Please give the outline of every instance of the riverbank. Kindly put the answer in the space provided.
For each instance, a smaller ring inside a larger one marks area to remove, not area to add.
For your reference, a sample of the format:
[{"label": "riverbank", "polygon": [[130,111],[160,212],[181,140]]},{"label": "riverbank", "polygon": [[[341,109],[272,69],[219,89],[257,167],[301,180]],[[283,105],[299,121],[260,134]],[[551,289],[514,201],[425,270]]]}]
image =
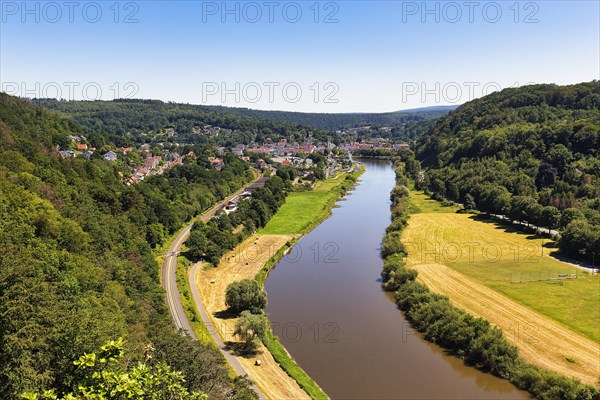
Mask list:
[{"label": "riverbank", "polygon": [[[478,250],[499,246],[495,241],[485,242],[486,238],[475,225],[465,228],[453,220],[441,225],[437,219],[447,216],[467,218],[470,216],[444,213],[442,207],[431,203],[417,204],[407,188],[398,183],[392,194],[392,209],[393,221],[382,244],[382,251],[386,258],[383,274],[385,289],[396,291],[396,303],[417,330],[423,333],[426,339],[439,344],[465,360],[469,364],[509,380],[518,387],[542,398],[591,398],[598,395],[597,390],[533,365],[537,364],[560,373],[565,373],[564,365],[557,366],[555,357],[544,359],[549,352],[569,352],[560,356],[561,364],[582,364],[575,373],[569,375],[595,385],[598,379],[596,346],[594,342],[564,328],[492,290],[461,275],[444,264],[461,261],[461,236],[469,236],[470,250],[466,256],[468,262],[473,263],[481,259],[474,255],[474,247]],[[406,182],[401,163],[396,171],[398,182]],[[515,328],[516,337],[508,343],[503,331],[508,334]],[[425,209],[431,212],[411,216],[412,211]],[[415,226],[428,226],[425,232],[414,231]],[[489,253],[483,252],[482,257],[490,264]],[[524,260],[517,260],[514,264],[521,265]],[[524,357],[520,358],[516,343]],[[570,358],[571,350],[577,359]],[[533,361],[528,357],[534,357],[538,362]],[[458,226],[458,232],[452,229]]]},{"label": "riverbank", "polygon": [[[237,319],[229,317],[225,311],[225,294],[227,286],[231,283],[243,279],[255,279],[263,285],[269,271],[293,244],[298,239],[318,225],[329,216],[336,201],[353,185],[362,171],[350,175],[344,174],[326,181],[319,181],[312,191],[291,193],[282,206],[266,226],[223,257],[218,267],[198,271],[193,282],[200,292],[200,296],[212,323],[210,328],[216,330],[225,343],[233,343],[237,340],[233,335]],[[303,398],[326,399],[327,395],[317,385],[295,362],[280,343],[275,335],[269,333],[264,345],[260,346],[254,358],[237,357],[247,371],[250,377],[266,396],[273,399],[288,398]],[[258,358],[261,362],[260,366],[254,365]]]}]

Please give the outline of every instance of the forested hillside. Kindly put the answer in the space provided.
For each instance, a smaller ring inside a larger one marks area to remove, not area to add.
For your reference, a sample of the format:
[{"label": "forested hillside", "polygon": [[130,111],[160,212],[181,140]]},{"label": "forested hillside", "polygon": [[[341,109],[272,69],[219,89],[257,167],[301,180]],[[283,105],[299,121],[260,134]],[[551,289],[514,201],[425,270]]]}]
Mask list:
[{"label": "forested hillside", "polygon": [[[241,143],[247,144],[253,141],[261,142],[268,137],[277,140],[282,138],[303,143],[310,135],[319,140],[327,140],[326,132],[315,128],[309,128],[285,122],[271,121],[253,116],[239,115],[224,107],[213,107],[185,104],[167,103],[157,100],[122,99],[111,101],[59,101],[52,99],[36,99],[34,105],[62,113],[83,127],[88,137],[96,147],[100,147],[107,134],[112,135],[112,139],[123,146],[133,142],[146,143],[157,139],[162,136],[162,140],[179,142],[231,146]],[[203,134],[198,131],[206,125],[222,128],[217,135]],[[165,131],[170,128],[174,130],[171,136]]]},{"label": "forested hillside", "polygon": [[302,139],[306,132],[325,138],[323,130],[333,131],[343,128],[368,125],[393,126],[413,125],[419,122],[431,120],[446,114],[455,107],[434,107],[386,113],[339,113],[335,114],[253,110],[245,108],[168,103],[157,100],[122,99],[111,101],[60,101],[53,99],[34,99],[34,105],[58,111],[70,116],[88,132],[106,132],[123,137],[127,132],[136,133],[146,133],[172,127],[189,142],[197,142],[201,138],[192,134],[194,126],[208,124],[237,131],[224,143],[248,143],[258,133],[281,135],[281,137],[292,138],[293,133],[302,134],[297,139]]},{"label": "forested hillside", "polygon": [[102,159],[61,158],[55,146],[65,143],[67,135],[82,134],[81,129],[72,122],[5,94],[0,94],[0,258],[0,399],[16,399],[23,391],[55,388],[59,394],[73,390],[81,371],[72,363],[85,353],[95,352],[103,343],[125,337],[127,354],[124,364],[143,359],[145,346],[152,343],[155,348],[151,362],[166,362],[170,367],[183,373],[187,389],[207,393],[212,398],[247,398],[248,392],[231,383],[224,360],[217,349],[177,335],[173,330],[159,283],[159,268],[151,248],[182,226],[183,222],[242,186],[253,177],[248,165],[233,155],[225,156],[222,171],[211,169],[207,158],[213,149],[190,147],[198,156],[162,175],[150,177],[142,183],[127,188],[113,164]]},{"label": "forested hillside", "polygon": [[428,107],[410,110],[385,113],[309,113],[278,111],[267,111],[242,108],[219,107],[213,106],[211,108],[240,115],[251,116],[263,119],[307,126],[311,126],[322,129],[334,131],[343,128],[368,125],[380,125],[394,126],[402,124],[424,121],[440,117],[455,108],[454,106],[448,106]]},{"label": "forested hillside", "polygon": [[503,90],[468,103],[440,119],[430,131],[419,138],[416,148],[416,155],[426,169],[423,185],[444,196],[467,203],[484,211],[507,215],[516,220],[561,230],[560,249],[568,255],[592,261],[596,252],[596,263],[600,258],[600,82],[596,81],[569,86],[539,85]]}]

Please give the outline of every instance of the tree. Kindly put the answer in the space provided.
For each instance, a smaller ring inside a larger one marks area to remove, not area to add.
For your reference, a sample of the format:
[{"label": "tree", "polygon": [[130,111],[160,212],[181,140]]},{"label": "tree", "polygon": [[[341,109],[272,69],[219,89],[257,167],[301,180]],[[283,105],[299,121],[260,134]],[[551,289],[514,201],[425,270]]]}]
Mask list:
[{"label": "tree", "polygon": [[226,293],[226,304],[232,312],[237,313],[245,311],[249,311],[254,314],[260,314],[267,305],[267,297],[265,292],[255,280],[246,279],[240,281],[234,282],[228,285]]},{"label": "tree", "polygon": [[534,204],[536,203],[534,199],[528,196],[513,196],[510,203],[510,208],[508,214],[510,218],[519,222],[524,222],[530,220],[530,211]]},{"label": "tree", "polygon": [[560,226],[561,228],[565,228],[568,224],[575,220],[580,219],[585,219],[585,217],[581,210],[580,210],[576,208],[568,208],[563,210],[562,215],[560,221]]},{"label": "tree", "polygon": [[197,224],[194,224],[189,237],[186,243],[188,250],[188,254],[191,260],[199,260],[205,257],[208,250],[208,241],[206,237],[203,229],[197,229]]},{"label": "tree", "polygon": [[476,204],[474,197],[469,193],[468,192],[465,196],[465,208],[467,211],[471,211],[476,210],[477,207]]},{"label": "tree", "polygon": [[555,207],[551,206],[547,206],[543,208],[540,218],[540,223],[544,226],[548,228],[548,233],[550,233],[552,229],[554,229],[558,226],[561,216],[561,212]]},{"label": "tree", "polygon": [[[124,353],[124,340],[120,338],[115,341],[109,341],[96,353],[85,354],[74,362],[80,372],[79,381],[75,383],[76,390],[63,396],[63,400],[90,399],[104,400],[132,398],[154,400],[166,399],[177,400],[206,400],[208,396],[199,392],[190,392],[185,388],[183,375],[177,371],[173,371],[165,362],[151,363],[153,346],[149,344],[145,350],[147,361],[129,365],[125,368],[119,365]],[[27,400],[58,400],[59,398],[53,390],[40,390],[42,391],[25,393],[22,397]]]},{"label": "tree", "polygon": [[239,319],[236,324],[234,334],[239,337],[244,343],[244,351],[249,353],[256,350],[260,342],[265,336],[266,333],[269,328],[269,323],[267,317],[263,314],[253,314],[248,311],[243,311],[241,314]]}]

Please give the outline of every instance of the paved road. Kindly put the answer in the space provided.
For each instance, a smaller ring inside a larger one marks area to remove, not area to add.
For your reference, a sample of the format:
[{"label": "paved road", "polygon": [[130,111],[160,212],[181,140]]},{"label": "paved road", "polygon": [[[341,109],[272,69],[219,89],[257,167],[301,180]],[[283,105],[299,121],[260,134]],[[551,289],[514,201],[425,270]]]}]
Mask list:
[{"label": "paved road", "polygon": [[[197,340],[182,305],[176,279],[177,261],[177,257],[183,244],[189,236],[193,224],[189,224],[178,235],[169,248],[162,266],[161,273],[161,282],[162,286],[166,291],[167,302],[173,322],[177,330]],[[237,374],[242,375],[247,375],[247,372],[238,360],[226,350],[220,337],[214,328],[211,329],[212,323],[204,307],[194,281],[195,274],[197,270],[197,265],[189,271],[189,275],[190,285],[195,303],[200,313],[203,323],[208,327],[212,337],[218,346],[225,358]],[[208,221],[215,213],[229,201],[243,192],[245,187],[216,205],[201,216],[200,220],[204,222]],[[252,387],[258,394],[260,399],[266,399],[266,397],[254,384]],[[254,185],[257,181],[261,183],[265,182],[258,177],[250,186]]]}]

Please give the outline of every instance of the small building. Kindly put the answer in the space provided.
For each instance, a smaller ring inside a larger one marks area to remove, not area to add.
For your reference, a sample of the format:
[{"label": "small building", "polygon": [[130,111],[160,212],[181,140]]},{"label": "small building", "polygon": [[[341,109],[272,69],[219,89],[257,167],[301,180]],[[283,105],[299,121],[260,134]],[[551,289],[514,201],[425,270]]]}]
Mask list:
[{"label": "small building", "polygon": [[62,158],[70,158],[75,156],[75,152],[71,150],[63,150],[65,151],[60,151],[60,154]]},{"label": "small building", "polygon": [[89,145],[85,144],[78,143],[76,146],[78,151],[84,151],[88,150],[88,146]]},{"label": "small building", "polygon": [[109,151],[103,155],[103,158],[110,161],[116,161],[117,159],[117,154],[111,151]]},{"label": "small building", "polygon": [[224,208],[225,213],[229,214],[230,213],[235,212],[238,210],[238,206],[236,202],[231,201],[227,203],[227,204]]}]

